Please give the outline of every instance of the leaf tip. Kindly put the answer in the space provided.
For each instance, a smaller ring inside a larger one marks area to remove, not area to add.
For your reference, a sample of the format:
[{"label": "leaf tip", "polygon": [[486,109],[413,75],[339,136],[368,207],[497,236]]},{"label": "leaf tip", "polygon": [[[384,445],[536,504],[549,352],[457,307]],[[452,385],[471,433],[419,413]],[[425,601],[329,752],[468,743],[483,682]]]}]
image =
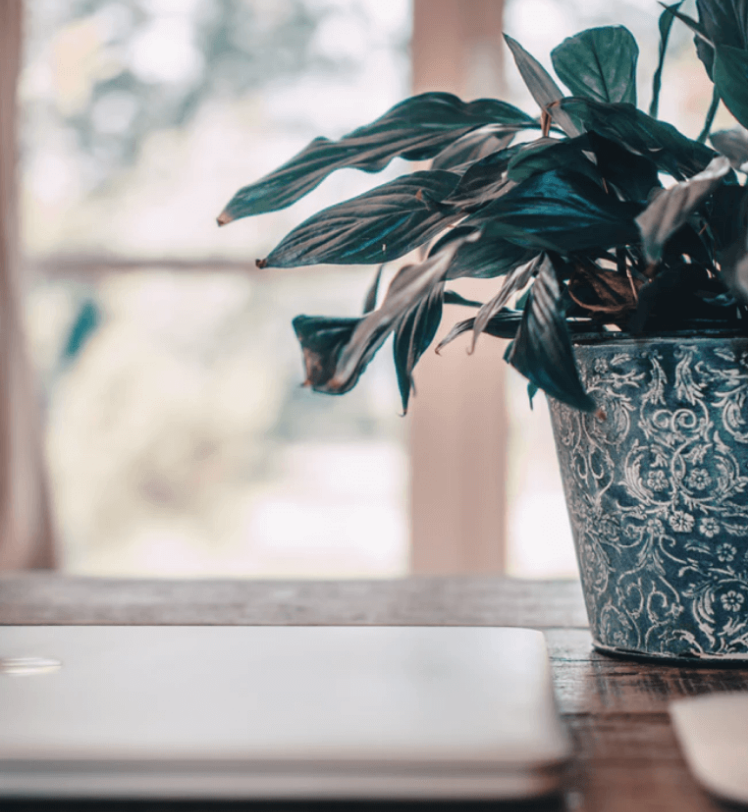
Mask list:
[{"label": "leaf tip", "polygon": [[268,262],[266,258],[262,259],[256,259],[255,264],[258,269],[263,269],[267,267]]},{"label": "leaf tip", "polygon": [[217,217],[217,223],[219,227],[226,225],[232,222],[234,218],[225,210]]}]

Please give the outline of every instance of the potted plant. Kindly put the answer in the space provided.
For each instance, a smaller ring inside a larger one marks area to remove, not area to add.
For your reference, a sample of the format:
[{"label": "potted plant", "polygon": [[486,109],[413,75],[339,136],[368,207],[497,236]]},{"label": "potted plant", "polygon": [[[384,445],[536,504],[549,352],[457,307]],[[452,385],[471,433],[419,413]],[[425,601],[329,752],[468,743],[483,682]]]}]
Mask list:
[{"label": "potted plant", "polygon": [[[505,359],[548,396],[594,642],[603,651],[701,661],[748,658],[748,189],[744,186],[748,140],[742,128],[708,135],[720,98],[742,126],[748,126],[748,7],[743,1],[697,0],[698,20],[680,13],[680,2],[666,8],[660,19],[660,50],[649,115],[636,107],[637,42],[623,26],[592,28],[564,41],[552,53],[553,68],[570,93],[566,96],[545,69],[513,39],[505,38],[521,74],[541,110],[538,119],[498,99],[465,102],[447,93],[427,93],[403,101],[380,118],[335,142],[319,137],[279,169],[236,193],[218,219],[220,224],[290,206],[339,167],[381,171],[395,156],[432,164],[316,214],[295,228],[257,265],[279,268],[327,263],[379,265],[360,316],[298,316],[293,324],[303,351],[308,386],[337,395],[351,389],[389,335],[394,335],[394,360],[404,411],[412,389],[414,366],[435,337],[445,304],[476,306],[475,317],[456,324],[442,346],[464,331],[510,339]],[[715,86],[703,133],[694,141],[656,117],[668,35],[676,17],[694,30],[698,54]],[[449,281],[465,276],[499,280],[495,296],[485,303],[467,302],[449,289]],[[379,302],[380,267],[418,249],[418,260],[399,268]]]}]

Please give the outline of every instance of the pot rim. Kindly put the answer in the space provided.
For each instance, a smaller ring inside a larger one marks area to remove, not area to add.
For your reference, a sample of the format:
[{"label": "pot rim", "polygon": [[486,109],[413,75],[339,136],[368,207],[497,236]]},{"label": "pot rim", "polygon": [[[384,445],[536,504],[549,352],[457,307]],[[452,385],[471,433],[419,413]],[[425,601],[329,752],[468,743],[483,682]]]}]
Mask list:
[{"label": "pot rim", "polygon": [[601,345],[613,342],[623,342],[641,344],[665,340],[687,340],[734,338],[748,339],[748,333],[735,328],[683,330],[664,331],[654,334],[635,335],[624,331],[603,331],[596,333],[585,333],[571,334],[572,345]]}]

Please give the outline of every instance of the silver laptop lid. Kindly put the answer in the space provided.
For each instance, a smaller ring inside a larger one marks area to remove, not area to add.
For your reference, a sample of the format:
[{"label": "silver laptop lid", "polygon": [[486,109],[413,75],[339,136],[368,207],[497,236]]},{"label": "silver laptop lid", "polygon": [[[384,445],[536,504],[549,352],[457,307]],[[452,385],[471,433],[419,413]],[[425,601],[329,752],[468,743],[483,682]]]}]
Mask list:
[{"label": "silver laptop lid", "polygon": [[[541,633],[519,629],[392,627],[4,627],[0,629],[0,662],[8,673],[0,676],[0,792],[25,794],[57,792],[91,794],[191,794],[183,789],[201,775],[216,795],[219,782],[236,797],[412,795],[414,779],[418,795],[458,795],[503,795],[510,783],[546,790],[557,783],[559,765],[568,757],[569,746],[555,709],[545,647]],[[124,789],[112,778],[125,775]]]}]

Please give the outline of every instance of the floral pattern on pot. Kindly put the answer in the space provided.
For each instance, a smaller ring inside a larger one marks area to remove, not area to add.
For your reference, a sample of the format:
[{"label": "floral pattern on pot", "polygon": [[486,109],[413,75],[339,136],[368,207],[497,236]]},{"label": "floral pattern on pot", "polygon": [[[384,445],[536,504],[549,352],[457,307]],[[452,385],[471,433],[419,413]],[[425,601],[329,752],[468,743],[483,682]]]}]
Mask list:
[{"label": "floral pattern on pot", "polygon": [[582,380],[600,408],[598,415],[583,413],[550,399],[552,422],[594,644],[604,650],[658,657],[748,660],[748,338],[723,336],[706,338],[614,339],[575,347]]}]

